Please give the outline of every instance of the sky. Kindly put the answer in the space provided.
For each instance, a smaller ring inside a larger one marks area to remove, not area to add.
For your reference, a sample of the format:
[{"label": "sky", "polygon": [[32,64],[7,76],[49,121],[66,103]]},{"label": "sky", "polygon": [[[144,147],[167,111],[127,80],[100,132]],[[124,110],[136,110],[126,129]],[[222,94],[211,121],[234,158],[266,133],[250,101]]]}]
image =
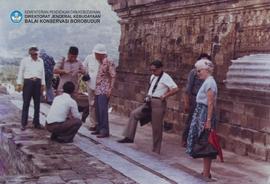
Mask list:
[{"label": "sky", "polygon": [[[45,0],[0,0],[0,57],[22,57],[26,55],[29,47],[34,45],[44,49],[51,55],[57,59],[67,55],[66,54],[69,46],[77,46],[80,51],[79,58],[84,59],[89,54],[90,54],[95,44],[100,43],[106,44],[109,55],[114,59],[118,60],[118,48],[120,37],[120,26],[117,21],[120,20],[111,9],[106,0]],[[100,23],[94,24],[41,24],[11,23],[10,15],[13,10],[18,10],[22,12],[26,10],[97,10],[101,12],[101,16]]]}]

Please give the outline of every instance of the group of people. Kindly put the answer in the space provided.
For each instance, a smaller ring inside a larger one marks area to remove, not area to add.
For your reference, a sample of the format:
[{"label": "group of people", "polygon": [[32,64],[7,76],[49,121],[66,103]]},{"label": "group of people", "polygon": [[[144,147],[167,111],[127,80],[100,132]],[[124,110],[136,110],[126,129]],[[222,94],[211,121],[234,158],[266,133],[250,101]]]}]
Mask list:
[{"label": "group of people", "polygon": [[[46,85],[46,97],[47,103],[51,104],[49,112],[47,116],[46,127],[52,134],[51,139],[60,142],[72,142],[73,138],[82,124],[78,108],[77,100],[79,89],[79,79],[83,74],[88,76],[87,84],[89,103],[89,111],[91,115],[92,125],[91,130],[94,130],[93,134],[96,134],[98,138],[109,137],[108,112],[108,105],[115,79],[116,72],[114,64],[107,56],[106,47],[102,44],[97,44],[94,48],[92,53],[88,56],[83,63],[78,60],[79,49],[73,46],[68,49],[67,59],[63,58],[60,62],[55,63],[52,57],[47,54],[43,49],[39,52],[38,47],[31,47],[28,52],[29,56],[23,59],[20,64],[17,82],[17,91],[23,91],[23,104],[21,124],[21,130],[25,131],[28,121],[28,114],[31,98],[34,100],[34,115],[33,122],[34,128],[41,129],[39,118],[40,100]],[[59,75],[60,77],[60,82],[55,93],[56,97],[54,99],[54,94],[52,88],[52,79],[54,74]]]},{"label": "group of people", "polygon": [[[39,120],[40,97],[44,90],[46,84],[46,100],[51,106],[46,121],[46,128],[51,134],[51,139],[58,142],[65,143],[72,142],[75,135],[82,124],[78,107],[77,101],[79,86],[79,78],[83,76],[87,85],[89,108],[90,115],[89,120],[91,125],[89,129],[95,135],[99,138],[109,137],[108,105],[114,84],[116,75],[114,63],[107,56],[106,47],[102,44],[97,44],[94,48],[91,54],[87,56],[84,62],[80,62],[77,58],[79,51],[77,47],[70,47],[68,52],[67,59],[64,58],[56,63],[43,49],[39,52],[37,47],[33,47],[29,48],[29,56],[22,60],[20,66],[17,83],[17,90],[23,90],[23,105],[21,123],[21,130],[25,130],[28,120],[28,114],[30,102],[32,97],[34,101],[34,113],[33,124],[35,128],[41,128]],[[182,141],[182,145],[187,148],[187,153],[191,155],[193,151],[193,147],[196,141],[204,129],[211,129],[215,128],[215,110],[217,94],[217,85],[212,75],[214,66],[209,55],[202,53],[195,63],[195,67],[189,74],[184,97],[184,106],[185,112],[189,114],[187,119],[186,126],[183,132]],[[133,143],[135,138],[136,130],[138,122],[145,123],[151,122],[152,126],[153,145],[152,151],[160,154],[161,149],[163,126],[163,121],[166,109],[166,102],[167,98],[177,93],[179,88],[170,75],[163,70],[163,62],[156,60],[150,63],[150,70],[152,74],[149,81],[149,86],[144,103],[130,113],[130,117],[123,134],[125,137],[117,142],[122,143]],[[203,176],[207,177],[211,177],[210,170],[212,158],[206,157],[204,160]],[[54,74],[60,75],[60,83],[56,91],[56,97],[54,98],[51,82]]]}]

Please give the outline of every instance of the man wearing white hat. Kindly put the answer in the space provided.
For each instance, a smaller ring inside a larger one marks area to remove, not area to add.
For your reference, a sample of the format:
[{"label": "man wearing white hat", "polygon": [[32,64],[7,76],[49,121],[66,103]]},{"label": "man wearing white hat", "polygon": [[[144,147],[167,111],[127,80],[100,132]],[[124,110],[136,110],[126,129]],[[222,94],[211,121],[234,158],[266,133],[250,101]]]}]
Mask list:
[{"label": "man wearing white hat", "polygon": [[95,103],[97,123],[97,127],[95,132],[92,132],[92,134],[97,135],[98,138],[102,138],[107,137],[109,136],[109,132],[108,111],[108,106],[109,98],[110,98],[116,75],[114,63],[110,60],[107,58],[107,54],[106,47],[102,44],[97,44],[94,48],[94,52],[96,60],[99,62],[99,66],[96,78],[95,97]]},{"label": "man wearing white hat", "polygon": [[95,94],[96,80],[97,75],[99,66],[100,65],[95,56],[95,53],[98,52],[98,45],[96,45],[93,50],[91,54],[86,57],[83,63],[84,68],[86,72],[89,76],[89,78],[85,80],[87,84],[88,97],[89,105],[89,111],[90,117],[89,115],[90,126],[89,130],[92,131],[96,131],[97,124],[96,119],[94,102],[95,98]]}]

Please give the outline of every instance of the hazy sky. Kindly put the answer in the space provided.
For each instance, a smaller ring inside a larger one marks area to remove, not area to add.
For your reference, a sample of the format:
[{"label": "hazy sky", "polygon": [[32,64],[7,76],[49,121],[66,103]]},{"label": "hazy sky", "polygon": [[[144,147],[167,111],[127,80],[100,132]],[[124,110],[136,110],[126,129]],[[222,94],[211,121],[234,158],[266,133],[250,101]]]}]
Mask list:
[{"label": "hazy sky", "polygon": [[[85,57],[89,53],[90,53],[94,45],[98,42],[106,44],[110,53],[114,58],[117,57],[117,53],[120,36],[120,26],[117,22],[118,18],[107,3],[107,0],[27,0],[0,0],[0,56],[6,55],[11,56],[24,56],[29,46],[34,45],[44,48],[57,57],[66,55],[67,50],[70,45],[79,46],[81,57]],[[15,10],[18,10],[22,12],[25,10],[97,10],[101,11],[101,24],[27,24],[23,23],[15,24],[10,21],[10,13]]]}]

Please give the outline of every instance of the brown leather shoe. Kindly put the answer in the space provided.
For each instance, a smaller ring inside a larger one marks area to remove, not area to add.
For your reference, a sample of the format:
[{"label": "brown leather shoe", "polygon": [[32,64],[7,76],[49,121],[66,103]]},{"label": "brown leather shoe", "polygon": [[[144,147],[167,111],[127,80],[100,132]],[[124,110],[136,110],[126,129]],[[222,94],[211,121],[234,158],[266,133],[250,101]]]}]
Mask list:
[{"label": "brown leather shoe", "polygon": [[109,137],[109,134],[101,134],[97,135],[97,138],[102,138]]},{"label": "brown leather shoe", "polygon": [[93,135],[97,135],[101,134],[97,131],[95,131],[90,133]]},{"label": "brown leather shoe", "polygon": [[37,129],[42,129],[44,128],[40,125],[42,124],[34,124],[34,128]]},{"label": "brown leather shoe", "polygon": [[125,138],[117,141],[119,143],[133,143],[134,141],[133,140],[126,137]]},{"label": "brown leather shoe", "polygon": [[92,131],[96,131],[98,129],[95,127],[90,127],[89,130]]}]

